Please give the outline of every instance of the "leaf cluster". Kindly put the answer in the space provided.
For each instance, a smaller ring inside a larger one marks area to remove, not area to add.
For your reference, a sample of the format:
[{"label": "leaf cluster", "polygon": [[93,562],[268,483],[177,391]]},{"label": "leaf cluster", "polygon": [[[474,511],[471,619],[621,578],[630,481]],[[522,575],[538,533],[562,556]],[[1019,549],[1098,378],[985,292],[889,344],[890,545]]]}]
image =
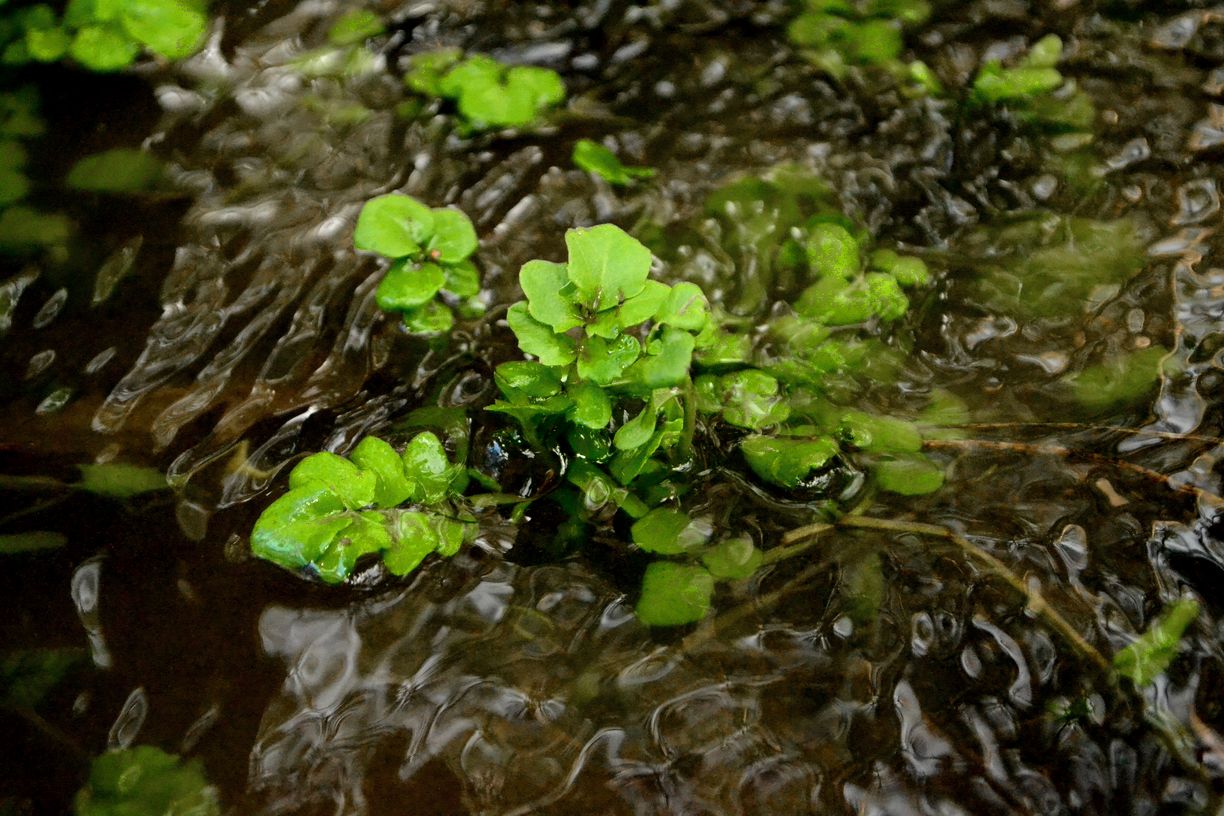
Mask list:
[{"label": "leaf cluster", "polygon": [[21,203],[30,193],[32,185],[26,173],[28,153],[22,141],[45,133],[46,126],[40,115],[40,101],[36,88],[29,86],[17,90],[0,94],[0,254],[26,254],[45,249],[66,253],[67,244],[74,230],[72,222],[62,214],[46,213]]},{"label": "leaf cluster", "polygon": [[979,104],[1005,106],[1014,112],[1019,121],[1053,133],[1090,132],[1097,112],[1091,98],[1077,88],[1074,82],[1066,80],[1056,66],[1062,57],[1063,43],[1057,35],[1050,34],[1037,41],[1021,60],[1009,67],[992,60],[983,65],[974,80],[971,91],[971,100]]},{"label": "leaf cluster", "polygon": [[328,452],[312,454],[296,465],[289,475],[289,491],[263,510],[250,537],[254,554],[286,568],[309,571],[327,583],[342,583],[352,575],[360,558],[378,556],[389,572],[400,577],[414,570],[431,553],[450,558],[474,532],[474,520],[459,500],[468,482],[465,467],[450,462],[442,442],[430,431],[417,434],[400,454],[386,441],[371,436],[362,440],[347,458]]},{"label": "leaf cluster", "polygon": [[86,785],[75,795],[74,810],[77,816],[219,816],[221,811],[217,790],[207,782],[200,760],[185,760],[152,746],[142,745],[105,753],[93,760]]},{"label": "leaf cluster", "polygon": [[424,96],[452,100],[469,128],[476,131],[514,127],[524,127],[539,124],[546,111],[565,100],[565,87],[560,75],[553,70],[534,66],[508,66],[486,55],[463,56],[457,49],[443,49],[414,55],[405,78],[405,84],[413,91]]},{"label": "leaf cluster", "polygon": [[[850,65],[900,66],[899,58],[904,49],[904,29],[921,25],[929,19],[931,10],[927,0],[803,0],[803,12],[788,24],[787,35],[789,40],[803,49],[807,58],[834,77],[841,77]],[[929,84],[933,78],[928,71],[913,78],[921,84]]]},{"label": "leaf cluster", "polygon": [[207,0],[71,0],[60,17],[49,5],[38,4],[20,9],[0,19],[0,61],[11,66],[35,62],[50,63],[69,57],[82,67],[99,72],[117,71],[132,64],[143,50],[168,60],[180,60],[192,55],[202,46],[208,29]]},{"label": "leaf cluster", "polygon": [[431,208],[412,197],[400,194],[387,194],[368,200],[359,214],[354,235],[354,245],[358,249],[377,253],[393,261],[376,292],[377,305],[386,310],[399,313],[408,329],[415,333],[435,333],[448,331],[455,322],[451,304],[459,306],[467,313],[478,313],[481,307],[475,299],[480,289],[480,276],[470,257],[477,248],[478,240],[472,223],[462,211],[452,208]]},{"label": "leaf cluster", "polygon": [[691,440],[690,373],[694,351],[717,337],[707,301],[699,287],[688,282],[670,286],[649,278],[652,255],[642,244],[612,224],[567,232],[568,262],[529,261],[518,276],[527,299],[511,306],[506,317],[522,351],[536,360],[505,362],[496,369],[496,380],[503,397],[488,409],[516,419],[532,442],[563,438],[578,455],[568,476],[597,506],[612,501],[632,515],[641,515],[648,505],[630,497],[633,490],[658,485],[668,468],[654,457]]}]

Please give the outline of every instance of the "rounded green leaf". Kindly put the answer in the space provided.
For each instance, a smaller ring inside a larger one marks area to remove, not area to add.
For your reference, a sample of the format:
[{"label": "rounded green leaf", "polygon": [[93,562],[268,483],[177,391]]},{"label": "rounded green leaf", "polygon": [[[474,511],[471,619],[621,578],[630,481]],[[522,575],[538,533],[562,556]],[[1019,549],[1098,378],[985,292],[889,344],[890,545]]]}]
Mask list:
[{"label": "rounded green leaf", "polygon": [[[455,99],[470,91],[500,86],[503,69],[501,63],[484,55],[474,55],[463,60],[448,70],[438,83],[438,91],[440,95]],[[440,61],[445,61],[449,55],[447,51],[438,52]]]},{"label": "rounded green leaf", "polygon": [[565,85],[558,73],[550,69],[534,66],[517,66],[509,69],[504,82],[511,93],[525,92],[531,100],[533,111],[560,103],[565,97]]},{"label": "rounded green leaf", "polygon": [[407,511],[400,514],[396,525],[393,543],[383,555],[384,564],[393,575],[402,576],[414,571],[426,557],[437,550],[440,540],[429,516],[424,513],[413,511]]},{"label": "rounded green leaf", "polygon": [[116,462],[80,465],[81,481],[77,483],[77,487],[88,492],[115,498],[127,498],[145,493],[168,489],[168,484],[165,475],[160,471],[154,468]]},{"label": "rounded green leaf", "polygon": [[523,265],[519,274],[520,286],[527,298],[527,306],[532,318],[551,327],[555,332],[564,332],[581,325],[583,321],[573,300],[575,289],[568,277],[565,265],[538,260],[532,260]]},{"label": "rounded green leaf", "polygon": [[74,801],[74,813],[78,816],[115,816],[122,813],[129,816],[187,814],[194,816],[219,816],[221,809],[216,788],[208,784],[199,760],[185,762],[154,747],[142,745],[104,753],[93,761],[86,785],[78,792]]},{"label": "rounded green leaf", "polygon": [[653,177],[656,171],[650,167],[625,166],[612,151],[601,145],[588,139],[580,139],[575,145],[572,152],[572,160],[576,167],[601,177],[609,183],[618,186],[625,186],[637,179],[645,179]]},{"label": "rounded green leaf", "polygon": [[461,298],[472,298],[479,294],[481,286],[480,274],[474,264],[469,259],[453,264],[448,264],[443,267],[446,275],[446,283],[442,286],[444,290]]},{"label": "rounded green leaf", "polygon": [[495,371],[495,380],[502,392],[508,396],[518,395],[529,398],[544,399],[560,393],[562,386],[561,380],[551,367],[538,362],[522,361],[510,361],[499,365]]},{"label": "rounded green leaf", "polygon": [[433,208],[434,224],[434,233],[427,246],[429,253],[432,258],[445,264],[456,264],[462,262],[475,252],[479,243],[472,223],[466,214],[456,208]]},{"label": "rounded green leaf", "polygon": [[577,360],[577,368],[580,376],[602,386],[607,386],[619,379],[626,370],[640,356],[640,342],[632,335],[621,335],[611,342],[599,337],[588,337]]},{"label": "rounded green leaf", "polygon": [[195,53],[203,44],[208,27],[208,19],[202,10],[188,0],[126,0],[120,18],[122,25],[129,35],[154,53],[171,60],[183,59]]},{"label": "rounded green leaf", "polygon": [[734,538],[725,540],[705,551],[702,555],[702,563],[715,578],[737,580],[751,577],[763,563],[764,557],[749,538]]},{"label": "rounded green leaf", "polygon": [[418,253],[434,233],[435,214],[431,209],[410,196],[392,193],[376,197],[366,202],[359,215],[354,234],[354,244],[357,249],[379,253],[390,258],[401,258]]},{"label": "rounded green leaf", "polygon": [[657,314],[657,322],[696,333],[704,329],[709,321],[709,304],[701,288],[690,282],[681,282],[671,288],[666,299],[659,308]]},{"label": "rounded green leaf", "polygon": [[456,467],[451,465],[441,442],[432,432],[422,432],[412,439],[404,450],[403,457],[405,473],[415,484],[413,500],[423,504],[434,504],[450,496],[452,484],[458,475]]},{"label": "rounded green leaf", "polygon": [[454,315],[449,307],[437,301],[433,300],[421,306],[405,310],[402,314],[403,324],[408,331],[415,334],[437,334],[449,331],[454,325]]},{"label": "rounded green leaf", "polygon": [[351,9],[339,18],[328,31],[328,39],[331,44],[339,46],[353,45],[364,42],[368,38],[377,36],[385,32],[385,27],[380,17],[369,9]]},{"label": "rounded green leaf", "polygon": [[665,555],[674,555],[689,552],[703,545],[709,539],[710,531],[707,525],[695,522],[686,514],[680,511],[667,508],[656,508],[634,523],[631,529],[631,536],[634,543],[641,548],[649,552]]},{"label": "rounded green leaf", "polygon": [[915,453],[922,449],[922,437],[916,426],[911,422],[891,417],[871,415],[860,411],[847,411],[841,418],[839,430],[850,443],[859,449],[872,452]]},{"label": "rounded green leaf", "polygon": [[407,311],[430,302],[446,283],[446,276],[444,270],[436,264],[426,263],[418,266],[402,259],[391,266],[376,290],[375,299],[380,308],[390,311]]},{"label": "rounded green leaf", "polygon": [[649,275],[652,259],[650,250],[615,225],[604,224],[586,229],[573,229],[566,232],[566,241],[569,253],[568,276],[574,284],[583,303],[593,310],[615,306],[641,292]]},{"label": "rounded green leaf", "polygon": [[289,485],[291,489],[318,483],[325,485],[350,509],[357,509],[371,505],[374,501],[377,479],[374,473],[361,470],[357,465],[347,459],[330,452],[319,452],[306,457],[294,467],[289,476]]},{"label": "rounded green leaf", "polygon": [[75,60],[88,69],[99,72],[107,72],[119,70],[131,64],[139,54],[140,48],[139,44],[120,29],[110,26],[89,26],[80,29],[76,34],[69,48],[69,55]]},{"label": "rounded green leaf", "polygon": [[65,182],[66,186],[72,189],[94,192],[121,193],[139,192],[155,187],[161,180],[163,173],[163,165],[161,161],[143,150],[127,148],[119,148],[85,157],[77,162],[70,171]]},{"label": "rounded green leaf", "polygon": [[32,59],[41,62],[54,62],[63,57],[68,50],[72,39],[64,29],[56,27],[44,29],[33,29],[26,32],[25,41],[27,51]]},{"label": "rounded green leaf", "polygon": [[374,495],[374,505],[383,508],[397,507],[412,495],[413,485],[406,475],[402,457],[387,441],[371,436],[363,438],[350,455],[351,461],[363,470],[374,474],[377,480]]},{"label": "rounded green leaf", "polygon": [[531,124],[536,116],[536,106],[529,90],[521,87],[508,87],[498,82],[466,86],[460,93],[457,104],[461,114],[472,123],[480,127],[521,127]]},{"label": "rounded green leaf", "polygon": [[860,269],[861,261],[858,243],[852,234],[842,225],[831,223],[818,223],[812,230],[805,244],[805,250],[810,268],[819,275],[835,277],[844,280],[849,280],[856,276]]},{"label": "rounded green leaf", "polygon": [[345,504],[324,482],[312,481],[290,490],[267,507],[256,521],[251,536],[252,551],[256,556],[290,569],[300,569],[322,555],[326,548],[351,522],[345,514]]},{"label": "rounded green leaf", "polygon": [[667,326],[660,338],[653,343],[649,356],[642,357],[628,374],[633,381],[643,387],[652,389],[674,387],[683,384],[689,374],[695,342],[693,335],[683,330]]},{"label": "rounded green leaf", "polygon": [[698,621],[705,617],[709,610],[715,583],[714,578],[704,567],[659,560],[649,565],[643,577],[641,596],[635,608],[636,615],[643,624],[650,626],[678,626]]},{"label": "rounded green leaf", "polygon": [[768,482],[784,488],[796,488],[814,471],[824,467],[839,453],[839,447],[832,438],[820,437],[805,439],[753,435],[745,438],[741,443],[741,450],[752,470],[761,478]]},{"label": "rounded green leaf", "polygon": [[878,486],[883,490],[907,496],[929,494],[941,488],[944,482],[944,471],[921,454],[907,457],[877,462],[872,469]]},{"label": "rounded green leaf", "polygon": [[646,444],[654,434],[657,426],[658,412],[653,403],[648,403],[639,414],[624,424],[616,431],[613,441],[616,448],[620,450],[631,450]]},{"label": "rounded green leaf", "polygon": [[603,389],[591,382],[580,382],[568,388],[567,394],[574,401],[570,411],[570,417],[577,424],[595,430],[606,428],[612,418],[612,401]]},{"label": "rounded green leaf", "polygon": [[511,306],[507,313],[507,323],[516,336],[521,352],[536,356],[542,364],[553,366],[564,366],[574,362],[577,355],[574,341],[563,334],[558,334],[549,326],[534,319],[529,313],[527,302],[518,302]]},{"label": "rounded green leaf", "polygon": [[30,189],[30,183],[26,176],[19,170],[10,168],[0,167],[0,207],[7,206],[26,197]]}]

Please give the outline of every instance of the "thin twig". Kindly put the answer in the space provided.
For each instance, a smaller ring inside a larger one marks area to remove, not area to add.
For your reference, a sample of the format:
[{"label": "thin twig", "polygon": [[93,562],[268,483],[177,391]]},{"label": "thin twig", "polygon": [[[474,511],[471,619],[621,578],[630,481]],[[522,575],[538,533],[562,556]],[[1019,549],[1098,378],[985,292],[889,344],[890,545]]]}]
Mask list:
[{"label": "thin twig", "polygon": [[1174,441],[1193,441],[1214,444],[1224,444],[1224,438],[1119,426],[1072,422],[1044,422],[980,422],[960,424],[954,427],[978,430],[1012,430],[1030,428],[1043,428],[1055,430],[1093,431],[1119,433],[1128,435],[1147,436]]},{"label": "thin twig", "polygon": [[1134,463],[1092,452],[1073,449],[1058,445],[1052,445],[977,439],[924,439],[923,447],[932,450],[960,450],[973,448],[1002,451],[1028,455],[1045,455],[1056,456],[1071,460],[1081,460],[1133,474],[1161,484],[1172,491],[1190,496],[1215,506],[1224,506],[1224,498],[1214,493],[1194,485],[1177,483],[1170,476]]}]

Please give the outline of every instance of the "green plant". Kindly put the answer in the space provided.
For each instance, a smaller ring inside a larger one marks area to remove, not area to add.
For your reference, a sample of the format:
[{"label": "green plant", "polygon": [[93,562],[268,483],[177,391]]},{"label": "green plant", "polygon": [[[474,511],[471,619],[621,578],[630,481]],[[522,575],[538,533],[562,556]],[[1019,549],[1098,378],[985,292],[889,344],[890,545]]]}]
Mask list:
[{"label": "green plant", "polygon": [[1188,627],[1196,620],[1200,610],[1198,602],[1192,598],[1183,598],[1172,604],[1150,628],[1131,644],[1115,654],[1113,661],[1114,670],[1120,675],[1129,679],[1137,686],[1146,686],[1167,669],[1176,656],[1183,636]]},{"label": "green plant", "polygon": [[1090,133],[1095,119],[1095,108],[1090,98],[1071,81],[1067,81],[1056,67],[1062,56],[1063,44],[1057,35],[1047,35],[1033,45],[1025,56],[1012,66],[1007,67],[996,61],[991,61],[982,66],[972,84],[971,99],[978,104],[1003,106],[1013,111],[1021,122],[1055,133]]},{"label": "green plant", "polygon": [[74,230],[74,224],[65,216],[58,213],[46,213],[20,203],[30,192],[32,184],[24,171],[29,157],[21,140],[41,136],[47,129],[39,113],[40,102],[37,90],[31,86],[0,94],[0,254],[23,255],[45,250],[60,256],[67,255],[66,246]]},{"label": "green plant", "polygon": [[108,752],[94,759],[86,785],[75,795],[74,810],[77,816],[218,816],[221,811],[216,789],[208,783],[199,760],[184,761],[155,747],[142,746]]},{"label": "green plant", "polygon": [[572,161],[579,168],[594,174],[615,186],[626,186],[636,181],[652,178],[656,171],[648,167],[624,165],[614,153],[596,142],[586,139],[580,139],[573,148]]},{"label": "green plant", "polygon": [[375,294],[380,308],[401,314],[408,330],[419,333],[445,332],[453,325],[454,315],[451,306],[439,299],[439,294],[469,314],[479,312],[480,306],[475,299],[480,289],[479,273],[470,259],[478,244],[474,228],[465,214],[454,208],[430,208],[413,198],[402,194],[387,194],[367,201],[359,215],[354,236],[354,245],[358,249],[377,253],[393,261]]},{"label": "green plant", "polygon": [[[930,5],[924,0],[803,0],[801,13],[788,24],[787,35],[791,42],[802,48],[806,57],[834,77],[841,77],[850,65],[870,65],[901,68],[899,58],[904,49],[904,29],[924,24],[930,16]],[[926,66],[910,71],[912,81],[928,89],[938,89],[938,83]]]},{"label": "green plant", "polygon": [[68,57],[89,70],[103,72],[115,71],[128,66],[138,57],[142,49],[167,60],[178,60],[192,55],[202,46],[208,29],[207,0],[70,0],[61,18],[48,5],[38,4],[18,10],[0,22],[0,43],[4,44],[1,59],[6,64],[17,65],[29,62],[53,62]]},{"label": "green plant", "polygon": [[464,466],[451,463],[440,440],[431,432],[422,432],[409,441],[401,454],[383,439],[365,437],[348,458],[325,452],[307,456],[289,473],[289,491],[264,510],[254,526],[251,541],[255,555],[292,570],[307,570],[328,584],[346,581],[364,556],[378,556],[391,575],[409,574],[431,553],[451,557],[474,533],[474,519],[460,499],[468,481]]},{"label": "green plant", "polygon": [[328,41],[335,46],[346,46],[358,44],[372,37],[379,36],[387,30],[380,17],[373,12],[366,9],[352,9],[343,14],[330,28],[328,32]]},{"label": "green plant", "polygon": [[454,48],[414,55],[405,78],[406,85],[418,94],[452,100],[469,128],[476,131],[538,124],[546,111],[565,100],[565,87],[559,75],[553,70],[532,66],[507,66],[487,56],[475,55],[464,57]]}]

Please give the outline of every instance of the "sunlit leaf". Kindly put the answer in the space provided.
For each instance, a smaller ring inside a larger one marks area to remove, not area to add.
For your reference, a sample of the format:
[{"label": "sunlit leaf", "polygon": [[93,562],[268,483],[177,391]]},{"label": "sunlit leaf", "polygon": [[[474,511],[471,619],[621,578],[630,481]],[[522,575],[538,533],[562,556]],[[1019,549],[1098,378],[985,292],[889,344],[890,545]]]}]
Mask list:
[{"label": "sunlit leaf", "polygon": [[115,498],[126,498],[146,493],[167,489],[168,485],[163,473],[154,468],[114,462],[110,463],[79,465],[82,480],[75,485],[84,491]]},{"label": "sunlit leaf", "polygon": [[583,302],[589,307],[596,310],[613,306],[640,293],[645,286],[651,264],[651,253],[645,246],[614,225],[604,224],[589,228],[568,230],[566,234],[566,241],[569,253],[568,274]]},{"label": "sunlit leaf", "polygon": [[193,3],[186,0],[125,0],[120,18],[126,32],[154,53],[171,60],[183,59],[195,53],[203,44],[208,27],[208,19],[204,12]]},{"label": "sunlit leaf", "polygon": [[575,144],[572,154],[572,161],[579,168],[595,174],[611,184],[619,186],[625,186],[639,179],[647,179],[653,177],[656,171],[650,167],[625,166],[612,151],[601,145],[588,139],[580,139]]},{"label": "sunlit leaf", "polygon": [[391,311],[405,311],[419,307],[430,302],[446,283],[446,274],[440,266],[431,263],[415,264],[405,259],[391,265],[376,291],[375,298],[380,308]]},{"label": "sunlit leaf", "polygon": [[434,211],[412,197],[394,193],[375,197],[364,204],[358,218],[354,234],[354,244],[357,249],[375,252],[390,258],[401,258],[418,253],[434,233],[435,223]]},{"label": "sunlit leaf", "polygon": [[93,760],[86,785],[75,795],[74,810],[78,816],[218,816],[221,810],[216,789],[208,783],[201,763],[197,760],[186,761],[152,746],[138,746],[106,753]]}]

